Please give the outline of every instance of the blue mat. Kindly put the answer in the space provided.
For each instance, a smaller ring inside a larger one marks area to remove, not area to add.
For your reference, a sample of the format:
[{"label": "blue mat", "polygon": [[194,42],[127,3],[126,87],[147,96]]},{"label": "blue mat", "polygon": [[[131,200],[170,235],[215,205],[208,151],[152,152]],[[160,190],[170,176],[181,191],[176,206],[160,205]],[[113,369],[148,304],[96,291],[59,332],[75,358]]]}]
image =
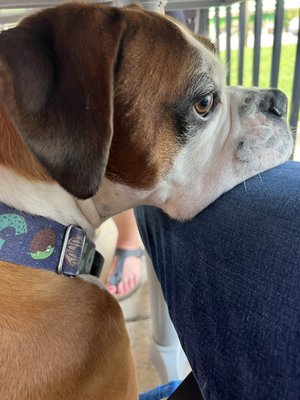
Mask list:
[{"label": "blue mat", "polygon": [[168,383],[169,384],[159,386],[156,388],[144,393],[140,394],[139,399],[140,400],[161,400],[169,397],[177,388],[181,383],[181,381],[172,381]]}]

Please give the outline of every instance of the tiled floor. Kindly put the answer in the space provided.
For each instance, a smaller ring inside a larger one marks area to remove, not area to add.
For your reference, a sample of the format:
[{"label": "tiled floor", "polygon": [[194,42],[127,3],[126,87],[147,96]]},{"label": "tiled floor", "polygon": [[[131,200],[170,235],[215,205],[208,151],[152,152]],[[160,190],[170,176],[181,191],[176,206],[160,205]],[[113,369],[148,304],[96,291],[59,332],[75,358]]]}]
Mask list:
[{"label": "tiled floor", "polygon": [[[158,374],[149,357],[149,348],[151,337],[151,325],[149,301],[147,280],[147,276],[144,265],[142,273],[143,282],[138,291],[129,298],[124,300],[120,303],[124,313],[126,324],[132,344],[132,348],[136,363],[139,387],[140,392],[148,390],[160,384],[160,379]],[[113,257],[117,238],[117,232],[116,228],[110,219],[100,228],[96,243],[99,250],[104,256],[106,260],[102,277],[104,281],[108,269]]]}]

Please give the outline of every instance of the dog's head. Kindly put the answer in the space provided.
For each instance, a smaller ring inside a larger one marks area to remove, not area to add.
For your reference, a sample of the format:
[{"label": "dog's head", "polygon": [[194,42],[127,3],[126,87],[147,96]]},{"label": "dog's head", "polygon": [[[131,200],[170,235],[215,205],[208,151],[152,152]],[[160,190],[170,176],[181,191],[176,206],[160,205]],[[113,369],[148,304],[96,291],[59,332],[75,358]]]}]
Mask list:
[{"label": "dog's head", "polygon": [[291,140],[285,119],[287,104],[286,96],[278,90],[224,88],[224,72],[214,53],[213,45],[205,38],[194,35],[172,19],[134,7],[119,9],[83,4],[70,4],[43,11],[22,21],[16,28],[3,32],[0,36],[0,98],[22,138],[50,176],[66,190],[78,198],[93,197],[100,214],[109,215],[128,207],[144,203],[159,206],[172,216],[183,219],[191,217],[209,204],[221,194],[247,178],[287,160],[291,152]]}]

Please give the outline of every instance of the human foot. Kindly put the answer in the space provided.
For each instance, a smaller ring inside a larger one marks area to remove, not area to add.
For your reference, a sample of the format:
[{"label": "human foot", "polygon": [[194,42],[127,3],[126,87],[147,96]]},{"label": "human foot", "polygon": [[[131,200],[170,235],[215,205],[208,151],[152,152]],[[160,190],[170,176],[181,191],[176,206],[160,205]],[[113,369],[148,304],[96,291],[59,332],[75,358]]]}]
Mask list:
[{"label": "human foot", "polygon": [[128,297],[134,293],[139,287],[141,283],[141,270],[142,262],[141,258],[143,254],[142,249],[138,248],[133,249],[123,248],[117,248],[115,253],[115,257],[108,277],[106,287],[111,294],[112,294],[120,301]]}]

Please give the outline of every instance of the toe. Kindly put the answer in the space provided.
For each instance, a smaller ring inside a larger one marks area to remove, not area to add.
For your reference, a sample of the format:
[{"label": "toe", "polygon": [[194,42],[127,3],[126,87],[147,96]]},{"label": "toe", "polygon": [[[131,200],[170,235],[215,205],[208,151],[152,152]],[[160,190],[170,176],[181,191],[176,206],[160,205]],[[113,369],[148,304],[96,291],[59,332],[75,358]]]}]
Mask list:
[{"label": "toe", "polygon": [[112,294],[116,294],[117,292],[117,287],[114,285],[107,284],[106,287],[107,290]]}]

